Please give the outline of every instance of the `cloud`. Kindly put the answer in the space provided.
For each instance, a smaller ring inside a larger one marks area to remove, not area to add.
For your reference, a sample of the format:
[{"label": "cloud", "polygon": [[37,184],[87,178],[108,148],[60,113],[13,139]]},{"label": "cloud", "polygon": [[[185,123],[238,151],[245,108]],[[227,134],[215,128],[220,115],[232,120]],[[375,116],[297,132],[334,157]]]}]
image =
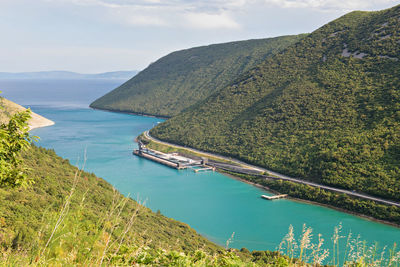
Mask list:
[{"label": "cloud", "polygon": [[83,8],[95,8],[101,11],[103,16],[109,20],[121,24],[136,26],[173,27],[180,28],[209,29],[239,29],[240,25],[235,19],[234,14],[235,10],[246,4],[247,0],[205,0],[203,1],[189,0],[97,0],[43,0],[52,3],[61,3],[73,5]]},{"label": "cloud", "polygon": [[240,25],[231,18],[228,14],[224,13],[217,14],[199,13],[190,12],[183,15],[184,19],[189,23],[185,26],[195,28],[204,29],[223,28],[236,29],[240,28]]},{"label": "cloud", "polygon": [[156,16],[142,15],[138,15],[134,14],[136,15],[131,15],[126,18],[126,20],[129,24],[134,25],[136,25],[141,26],[139,25],[146,26],[167,26],[170,24],[169,23],[161,18]]},{"label": "cloud", "polygon": [[96,8],[102,10],[100,17],[104,17],[110,21],[131,26],[168,27],[202,29],[222,29],[235,30],[243,28],[240,22],[240,18],[246,10],[282,8],[285,9],[311,9],[320,12],[346,12],[354,10],[364,10],[379,9],[385,6],[397,4],[397,0],[41,0],[46,2],[71,4],[85,8]]},{"label": "cloud", "polygon": [[381,8],[381,6],[394,5],[398,4],[398,0],[263,0],[264,4],[269,4],[277,6],[283,8],[309,8],[318,10],[323,11],[341,11],[364,10],[368,10],[372,9]]}]

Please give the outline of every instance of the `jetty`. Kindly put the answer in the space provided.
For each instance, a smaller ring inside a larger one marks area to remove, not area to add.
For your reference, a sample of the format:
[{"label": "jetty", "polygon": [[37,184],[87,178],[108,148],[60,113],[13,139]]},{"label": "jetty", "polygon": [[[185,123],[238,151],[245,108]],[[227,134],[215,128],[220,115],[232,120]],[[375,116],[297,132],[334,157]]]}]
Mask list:
[{"label": "jetty", "polygon": [[200,165],[187,166],[187,167],[192,169],[193,171],[197,173],[197,172],[214,171],[216,170],[216,168],[211,166],[207,166],[202,164]]},{"label": "jetty", "polygon": [[269,196],[265,195],[261,195],[261,197],[268,200],[272,200],[279,199],[287,197],[287,194],[283,194],[279,195]]},{"label": "jetty", "polygon": [[146,147],[143,143],[139,141],[139,149],[133,150],[133,154],[153,161],[164,165],[170,167],[180,170],[190,168],[194,170],[195,172],[211,170],[215,170],[215,168],[206,165],[207,160],[203,158],[200,160],[196,160],[180,155],[177,153],[165,153],[158,151],[146,148]]}]

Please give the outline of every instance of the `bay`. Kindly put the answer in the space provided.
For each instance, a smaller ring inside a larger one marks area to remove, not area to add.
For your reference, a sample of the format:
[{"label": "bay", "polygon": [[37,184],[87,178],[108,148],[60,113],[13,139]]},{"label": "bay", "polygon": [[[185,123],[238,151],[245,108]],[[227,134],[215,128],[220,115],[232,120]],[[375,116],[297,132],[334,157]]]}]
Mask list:
[{"label": "bay", "polygon": [[[331,238],[335,226],[342,225],[342,236],[351,232],[353,236],[359,235],[370,244],[377,240],[380,247],[387,246],[391,247],[394,242],[400,241],[400,229],[320,206],[285,199],[274,201],[266,201],[259,197],[266,192],[258,188],[215,172],[195,173],[189,170],[178,171],[132,155],[132,151],[136,146],[133,140],[137,135],[155,126],[162,119],[99,111],[84,108],[91,101],[83,100],[76,105],[74,97],[55,100],[59,89],[69,85],[51,84],[46,90],[55,94],[50,96],[48,101],[37,102],[33,101],[31,107],[34,111],[56,122],[54,126],[34,130],[32,133],[40,137],[39,145],[54,149],[59,155],[69,159],[75,165],[82,165],[86,154],[85,170],[92,172],[108,181],[124,194],[143,202],[154,211],[160,210],[162,214],[186,223],[211,240],[223,245],[235,232],[231,247],[239,248],[245,247],[251,250],[276,250],[280,242],[288,230],[289,225],[293,225],[296,235],[300,234],[304,223],[313,228],[314,240],[319,232],[325,240],[325,248],[332,248]],[[85,91],[87,84],[81,83],[81,99],[89,99],[92,92]],[[30,85],[25,83],[23,90],[29,91]],[[5,92],[7,88],[0,82],[1,89]],[[27,96],[23,102],[29,104],[30,100]],[[63,103],[60,107],[53,103]]]}]

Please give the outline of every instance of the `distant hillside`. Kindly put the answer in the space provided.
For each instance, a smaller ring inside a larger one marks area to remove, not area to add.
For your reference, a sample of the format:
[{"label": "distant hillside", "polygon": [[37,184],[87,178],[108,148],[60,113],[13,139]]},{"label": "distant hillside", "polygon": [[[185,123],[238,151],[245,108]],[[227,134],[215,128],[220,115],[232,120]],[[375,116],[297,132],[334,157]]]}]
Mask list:
[{"label": "distant hillside", "polygon": [[305,36],[303,35],[263,39],[234,42],[205,46],[174,52],[158,60],[134,77],[116,89],[93,102],[90,106],[95,108],[118,111],[133,112],[153,115],[172,116],[177,114],[184,109],[215,92],[243,73],[249,70],[268,57],[282,50]]},{"label": "distant hillside", "polygon": [[390,9],[377,12],[352,12],[322,27],[279,54],[269,57],[255,68],[218,92],[151,130],[151,134],[163,140],[232,156],[290,175],[348,189],[360,191],[390,199],[400,200],[400,72],[400,5]]},{"label": "distant hillside", "polygon": [[110,72],[95,74],[84,74],[66,71],[44,71],[40,72],[28,72],[16,73],[0,72],[0,79],[125,79],[129,79],[136,75],[139,71],[120,71]]},{"label": "distant hillside", "polygon": [[[0,123],[7,123],[8,121],[9,116],[21,111],[25,110],[27,109],[13,102],[2,97],[0,97]],[[42,127],[49,126],[54,124],[54,122],[39,115],[33,112],[31,114],[31,118],[28,123],[31,129]]]}]

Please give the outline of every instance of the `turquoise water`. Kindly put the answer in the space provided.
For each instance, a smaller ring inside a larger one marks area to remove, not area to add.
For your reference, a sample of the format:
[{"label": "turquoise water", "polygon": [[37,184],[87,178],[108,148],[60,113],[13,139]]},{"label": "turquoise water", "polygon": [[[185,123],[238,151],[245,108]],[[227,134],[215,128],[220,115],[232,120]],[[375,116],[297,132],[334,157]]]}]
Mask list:
[{"label": "turquoise water", "polygon": [[32,133],[41,137],[39,145],[55,149],[58,154],[70,159],[71,163],[81,165],[85,149],[87,153],[87,161],[85,169],[102,177],[123,193],[146,202],[146,205],[155,211],[159,210],[166,216],[185,222],[210,239],[222,245],[235,232],[232,247],[238,248],[245,247],[251,250],[275,250],[286,233],[290,224],[294,226],[296,235],[300,233],[304,223],[314,229],[314,238],[320,232],[325,239],[326,248],[332,248],[331,237],[335,226],[342,222],[344,235],[351,231],[354,236],[359,235],[370,243],[377,240],[381,247],[400,241],[400,229],[381,224],[319,206],[286,200],[269,201],[261,199],[259,195],[267,193],[259,189],[217,173],[195,173],[191,171],[178,171],[132,155],[132,149],[136,147],[133,138],[162,121],[159,119],[91,110],[86,108],[93,100],[119,85],[122,81],[108,80],[0,80],[0,88],[5,96],[19,103],[31,106],[34,111],[55,121],[57,125],[34,130]]},{"label": "turquoise water", "polygon": [[331,238],[334,227],[342,223],[343,227],[342,234],[346,234],[350,231],[355,235],[359,235],[369,242],[378,241],[381,246],[390,245],[400,240],[400,229],[371,221],[323,207],[287,200],[268,201],[261,199],[259,195],[267,193],[260,189],[220,174],[211,172],[197,173],[188,170],[180,171],[131,155],[132,149],[136,147],[133,138],[163,120],[153,118],[98,111],[80,108],[57,108],[42,106],[32,106],[33,110],[56,122],[54,126],[34,130],[33,133],[41,138],[39,145],[55,149],[58,154],[70,159],[72,163],[82,162],[84,151],[87,151],[87,161],[85,169],[95,173],[112,184],[123,193],[145,202],[148,207],[155,211],[160,210],[162,214],[187,223],[203,235],[223,246],[234,231],[235,233],[231,247],[239,248],[246,247],[251,250],[275,250],[287,232],[290,224],[294,225],[295,233],[299,234],[304,223],[313,228],[315,237],[318,233],[323,234],[327,248],[331,247]]}]

